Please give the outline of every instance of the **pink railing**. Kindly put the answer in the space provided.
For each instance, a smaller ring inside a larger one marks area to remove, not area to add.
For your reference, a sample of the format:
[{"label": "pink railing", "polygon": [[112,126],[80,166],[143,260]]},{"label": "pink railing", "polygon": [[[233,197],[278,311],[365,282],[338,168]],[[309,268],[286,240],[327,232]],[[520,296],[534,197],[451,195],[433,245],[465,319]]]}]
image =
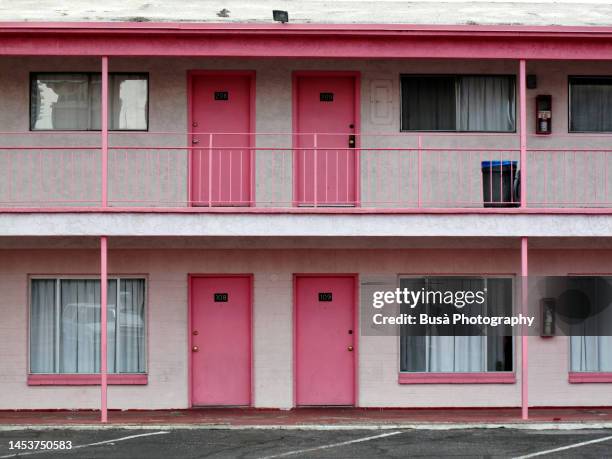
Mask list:
[{"label": "pink railing", "polygon": [[[71,134],[50,132],[21,134],[11,133],[0,134],[0,208],[102,208],[105,189],[109,208],[167,209],[188,208],[199,211],[224,208],[240,211],[254,208],[283,209],[398,209],[413,210],[434,208],[455,209],[519,208],[518,177],[522,169],[515,135],[356,135],[354,148],[331,146],[334,136],[349,137],[345,134],[301,134],[297,141],[295,134],[227,134],[223,141],[220,134],[192,133],[113,133],[105,164],[101,149],[96,143],[100,133]],[[612,208],[609,171],[612,149],[598,148],[530,148],[526,156],[527,208]],[[251,146],[235,148],[231,142],[246,138]],[[66,141],[78,136],[79,146]],[[581,136],[582,143],[592,144]],[[107,173],[102,174],[104,163]]]}]

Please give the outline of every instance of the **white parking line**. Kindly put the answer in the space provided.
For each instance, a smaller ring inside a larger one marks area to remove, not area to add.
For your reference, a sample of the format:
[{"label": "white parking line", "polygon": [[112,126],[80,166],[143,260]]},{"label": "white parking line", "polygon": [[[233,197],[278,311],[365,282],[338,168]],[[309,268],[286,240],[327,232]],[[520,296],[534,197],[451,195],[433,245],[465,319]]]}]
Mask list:
[{"label": "white parking line", "polygon": [[[101,445],[134,439],[135,438],[157,435],[166,434],[171,433],[167,431],[161,431],[157,432],[148,433],[133,435],[124,437],[81,445],[74,446],[70,449],[63,450],[67,452],[77,449]],[[21,456],[31,455],[45,453],[58,453],[60,450],[38,450],[34,451],[24,452],[2,456],[0,456],[0,459],[3,459]]]},{"label": "white parking line", "polygon": [[343,446],[351,444],[365,442],[378,439],[396,435],[402,433],[402,431],[396,431],[374,436],[365,437],[347,441],[326,445],[304,449],[291,451],[279,454],[262,457],[258,459],[270,459],[290,456],[308,452],[332,448]]},{"label": "white parking line", "polygon": [[592,444],[603,442],[610,440],[612,440],[612,436],[607,436],[609,437],[605,437],[588,441],[582,442],[553,449],[537,452],[522,456],[516,457],[513,459],[525,459],[545,455],[562,451],[566,450],[580,447]]}]

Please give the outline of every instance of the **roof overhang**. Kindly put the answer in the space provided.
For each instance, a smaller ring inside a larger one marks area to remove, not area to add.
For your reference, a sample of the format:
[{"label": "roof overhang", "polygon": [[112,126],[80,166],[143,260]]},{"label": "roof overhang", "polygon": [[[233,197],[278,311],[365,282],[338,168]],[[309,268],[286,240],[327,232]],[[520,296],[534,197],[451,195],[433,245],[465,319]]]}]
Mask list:
[{"label": "roof overhang", "polygon": [[162,56],[356,58],[433,58],[609,60],[612,56],[612,27],[542,26],[401,25],[391,24],[228,24],[164,23],[101,23],[97,22],[59,23],[0,23],[0,55],[123,56]]}]

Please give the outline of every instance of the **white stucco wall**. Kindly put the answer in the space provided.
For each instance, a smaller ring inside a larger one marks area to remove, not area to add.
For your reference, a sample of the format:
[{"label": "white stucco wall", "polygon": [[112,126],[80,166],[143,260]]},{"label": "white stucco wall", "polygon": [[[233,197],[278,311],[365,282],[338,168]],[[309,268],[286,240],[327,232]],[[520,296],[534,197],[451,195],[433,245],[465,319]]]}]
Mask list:
[{"label": "white stucco wall", "polygon": [[[188,405],[187,292],[187,273],[254,273],[254,403],[258,407],[290,408],[293,404],[292,295],[292,273],[359,273],[362,282],[375,277],[393,278],[400,273],[424,274],[447,273],[517,273],[520,262],[517,250],[498,249],[484,250],[437,249],[385,250],[171,250],[110,250],[109,273],[146,275],[148,279],[148,356],[149,384],[145,386],[110,386],[109,403],[111,408],[184,408]],[[27,387],[27,316],[28,274],[95,274],[98,269],[98,252],[93,250],[1,250],[0,255],[0,353],[0,409],[31,408],[96,408],[99,402],[99,391],[94,387]],[[520,384],[398,385],[399,349],[397,337],[359,336],[359,406],[414,406],[518,406],[520,402]],[[612,405],[612,393],[607,384],[568,384],[568,343],[566,338],[543,339],[532,336],[529,340],[530,369],[529,376],[531,406],[597,406]],[[530,255],[531,274],[609,273],[612,252],[608,250],[533,250]],[[519,369],[520,343],[517,342],[515,368]]]}]

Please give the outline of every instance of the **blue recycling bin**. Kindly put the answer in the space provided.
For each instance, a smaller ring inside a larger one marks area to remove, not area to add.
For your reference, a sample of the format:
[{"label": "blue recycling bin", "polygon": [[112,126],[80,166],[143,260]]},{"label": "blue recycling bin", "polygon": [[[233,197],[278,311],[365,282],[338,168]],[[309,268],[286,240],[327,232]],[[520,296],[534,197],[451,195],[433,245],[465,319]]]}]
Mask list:
[{"label": "blue recycling bin", "polygon": [[518,161],[502,160],[493,161],[482,161],[481,165],[483,185],[483,199],[484,207],[518,207],[521,203],[517,193],[519,176],[517,170]]}]

